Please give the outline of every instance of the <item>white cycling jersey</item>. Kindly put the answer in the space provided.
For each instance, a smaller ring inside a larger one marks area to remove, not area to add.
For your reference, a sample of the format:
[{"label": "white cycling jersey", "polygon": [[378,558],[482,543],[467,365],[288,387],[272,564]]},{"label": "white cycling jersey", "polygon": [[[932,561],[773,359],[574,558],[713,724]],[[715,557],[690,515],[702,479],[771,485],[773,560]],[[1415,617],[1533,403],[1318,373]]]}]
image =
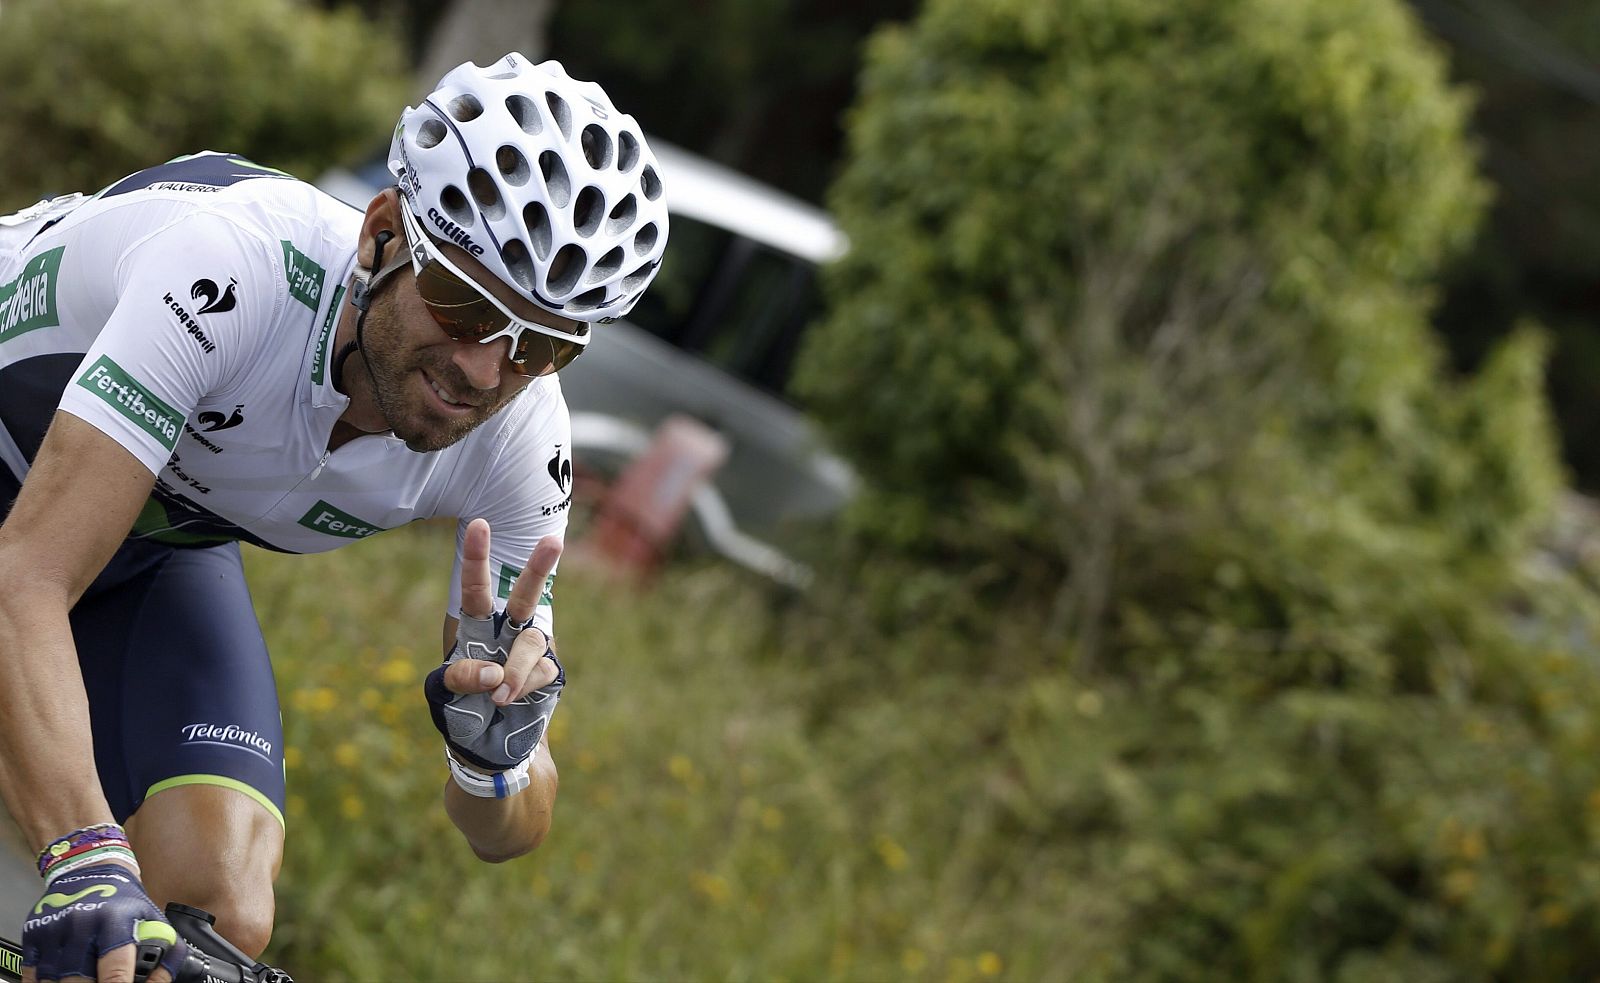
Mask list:
[{"label": "white cycling jersey", "polygon": [[[142,171],[87,199],[64,200],[0,220],[0,459],[22,479],[57,408],[94,425],[137,457],[157,477],[154,490],[131,534],[183,546],[202,546],[235,539],[296,554],[330,550],[421,518],[458,516],[458,550],[448,609],[453,615],[459,592],[459,547],[468,520],[481,516],[491,523],[491,564],[502,601],[538,539],[564,531],[571,490],[570,421],[556,376],[536,378],[507,407],[461,441],[441,451],[419,454],[391,435],[362,436],[328,453],[329,436],[348,403],[330,377],[334,333],[353,273],[361,213],[287,175],[230,155],[205,152]],[[552,630],[548,582],[536,617],[543,630]]]}]

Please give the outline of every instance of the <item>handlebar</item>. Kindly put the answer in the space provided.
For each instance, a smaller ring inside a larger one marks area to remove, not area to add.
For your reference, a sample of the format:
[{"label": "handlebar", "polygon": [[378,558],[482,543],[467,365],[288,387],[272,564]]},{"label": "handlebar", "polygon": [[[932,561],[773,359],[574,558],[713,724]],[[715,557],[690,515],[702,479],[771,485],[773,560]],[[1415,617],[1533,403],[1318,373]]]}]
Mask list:
[{"label": "handlebar", "polygon": [[[251,959],[218,934],[214,928],[215,917],[206,911],[174,902],[168,904],[164,915],[175,930],[189,944],[190,950],[173,983],[294,983],[289,974]],[[0,938],[0,983],[20,982],[22,955],[19,945]],[[137,945],[135,964],[135,980],[142,983],[159,963],[166,947],[158,943],[144,942]]]},{"label": "handlebar", "polygon": [[[168,922],[189,945],[190,950],[173,983],[294,983],[289,975],[250,958],[217,933],[214,927],[215,916],[201,909],[171,901],[164,911]],[[163,945],[148,942],[138,944],[135,967],[135,982],[142,983],[159,963],[164,952]]]}]

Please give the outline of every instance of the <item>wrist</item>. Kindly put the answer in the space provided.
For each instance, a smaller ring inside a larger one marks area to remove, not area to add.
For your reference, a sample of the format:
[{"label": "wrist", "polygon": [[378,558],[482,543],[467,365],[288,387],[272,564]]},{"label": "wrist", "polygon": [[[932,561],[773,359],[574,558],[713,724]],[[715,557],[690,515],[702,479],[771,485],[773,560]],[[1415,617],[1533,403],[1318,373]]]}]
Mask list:
[{"label": "wrist", "polygon": [[457,786],[470,795],[481,798],[508,798],[528,788],[531,783],[529,776],[529,767],[532,755],[507,770],[496,772],[482,771],[459,760],[447,745],[445,755],[451,776]]},{"label": "wrist", "polygon": [[109,862],[126,866],[138,877],[141,872],[124,829],[115,823],[100,823],[74,830],[57,838],[40,851],[36,858],[37,868],[47,887],[61,876],[72,871]]}]

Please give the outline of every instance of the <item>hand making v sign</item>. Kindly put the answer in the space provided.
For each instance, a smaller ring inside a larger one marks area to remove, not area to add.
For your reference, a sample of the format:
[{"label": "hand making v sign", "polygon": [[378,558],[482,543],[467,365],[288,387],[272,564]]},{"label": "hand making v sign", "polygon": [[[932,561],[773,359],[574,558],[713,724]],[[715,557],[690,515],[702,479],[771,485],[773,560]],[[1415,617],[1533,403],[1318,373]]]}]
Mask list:
[{"label": "hand making v sign", "polygon": [[[543,658],[551,645],[541,630],[530,626],[540,595],[563,550],[562,541],[549,535],[538,543],[512,588],[506,607],[506,620],[511,628],[529,624],[513,642],[503,667],[498,662],[472,657],[473,652],[450,664],[443,678],[449,691],[459,694],[491,693],[492,702],[500,707],[554,681],[558,670],[553,661]],[[490,528],[488,522],[478,518],[469,524],[462,550],[460,613],[469,619],[490,619],[494,612],[490,558]]]},{"label": "hand making v sign", "polygon": [[504,617],[494,615],[489,556],[490,530],[487,522],[479,518],[469,524],[462,549],[461,604],[455,642],[443,665],[431,672],[424,687],[436,727],[445,738],[451,771],[458,784],[471,795],[487,798],[506,798],[528,786],[528,764],[543,737],[566,678],[547,636],[531,623],[543,588],[561,553],[561,541],[553,536],[540,540],[511,590]]}]

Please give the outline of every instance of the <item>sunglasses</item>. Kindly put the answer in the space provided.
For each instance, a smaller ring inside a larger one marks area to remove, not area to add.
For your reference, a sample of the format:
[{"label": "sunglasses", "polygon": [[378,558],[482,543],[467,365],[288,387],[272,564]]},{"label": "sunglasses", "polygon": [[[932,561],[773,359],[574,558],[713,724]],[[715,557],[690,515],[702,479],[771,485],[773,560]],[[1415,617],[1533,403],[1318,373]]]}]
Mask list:
[{"label": "sunglasses", "polygon": [[430,314],[445,333],[455,340],[488,343],[503,337],[511,338],[510,369],[523,376],[543,376],[557,371],[569,364],[586,347],[589,324],[580,320],[562,328],[525,320],[512,313],[504,304],[447,260],[426,235],[409,207],[402,203],[400,210],[410,248],[410,255],[419,294]]}]

